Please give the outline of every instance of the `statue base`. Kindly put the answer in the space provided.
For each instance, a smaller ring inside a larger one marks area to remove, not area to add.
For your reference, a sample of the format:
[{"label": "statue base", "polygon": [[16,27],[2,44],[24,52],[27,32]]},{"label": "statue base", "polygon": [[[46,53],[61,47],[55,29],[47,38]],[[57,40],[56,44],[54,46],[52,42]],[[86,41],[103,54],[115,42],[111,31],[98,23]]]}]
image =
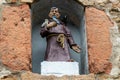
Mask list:
[{"label": "statue base", "polygon": [[41,64],[41,75],[53,75],[57,76],[70,75],[79,75],[79,67],[78,62],[63,62],[61,61],[57,62],[43,61]]}]

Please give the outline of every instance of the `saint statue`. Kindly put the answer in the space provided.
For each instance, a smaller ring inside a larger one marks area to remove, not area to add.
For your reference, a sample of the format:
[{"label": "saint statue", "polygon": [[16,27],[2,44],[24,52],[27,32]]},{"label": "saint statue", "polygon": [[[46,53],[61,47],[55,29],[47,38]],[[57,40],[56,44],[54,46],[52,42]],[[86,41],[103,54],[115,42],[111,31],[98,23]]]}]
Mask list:
[{"label": "saint statue", "polygon": [[70,31],[65,24],[65,23],[60,20],[60,13],[58,8],[56,7],[52,7],[49,13],[49,19],[45,19],[45,21],[42,25],[41,28],[42,26],[41,32],[40,30],[40,34],[43,38],[46,37],[47,44],[45,56],[45,60],[48,61],[69,61],[71,60],[70,55],[69,47],[78,53],[80,53],[80,47],[76,44],[75,43],[73,39]]}]

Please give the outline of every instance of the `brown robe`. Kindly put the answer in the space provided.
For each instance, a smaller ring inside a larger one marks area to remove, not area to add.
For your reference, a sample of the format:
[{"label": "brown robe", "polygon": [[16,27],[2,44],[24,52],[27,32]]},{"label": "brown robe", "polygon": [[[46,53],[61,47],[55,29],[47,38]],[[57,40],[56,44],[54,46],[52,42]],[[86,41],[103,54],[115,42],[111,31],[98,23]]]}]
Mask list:
[{"label": "brown robe", "polygon": [[[57,24],[57,26],[55,27],[53,27],[48,30],[45,25],[42,29],[41,28],[40,34],[42,37],[46,37],[47,45],[45,56],[45,60],[48,61],[66,61],[70,60],[70,56],[69,47],[70,45],[70,49],[72,45],[76,45],[73,40],[72,36],[69,29],[65,26],[63,25],[65,24],[60,23],[62,24]],[[61,35],[61,33],[65,35],[64,46],[64,47],[63,49],[57,41],[57,38],[60,33]],[[52,34],[56,34],[57,35],[49,36]]]}]

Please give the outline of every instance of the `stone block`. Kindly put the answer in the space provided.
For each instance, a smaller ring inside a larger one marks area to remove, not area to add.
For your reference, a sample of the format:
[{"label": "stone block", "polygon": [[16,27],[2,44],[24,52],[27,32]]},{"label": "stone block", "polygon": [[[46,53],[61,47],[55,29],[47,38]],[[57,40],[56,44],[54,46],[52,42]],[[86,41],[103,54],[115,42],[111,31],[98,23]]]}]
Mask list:
[{"label": "stone block", "polygon": [[20,0],[20,2],[29,3],[31,3],[35,0]]},{"label": "stone block", "polygon": [[19,0],[4,0],[8,3],[14,3],[18,1]]},{"label": "stone block", "polygon": [[54,75],[58,76],[69,75],[79,75],[79,69],[78,62],[51,62],[45,61],[41,63],[41,75]]},{"label": "stone block", "polygon": [[[60,77],[52,76],[45,76],[33,73],[29,72],[25,72],[27,73],[23,73],[21,76],[21,79],[24,80],[95,80],[95,75],[94,74],[84,75],[68,76],[67,75],[65,76]],[[59,65],[59,67],[60,67],[60,66]],[[65,69],[64,68],[64,70],[65,70]],[[101,79],[100,78],[100,80],[101,80]]]}]

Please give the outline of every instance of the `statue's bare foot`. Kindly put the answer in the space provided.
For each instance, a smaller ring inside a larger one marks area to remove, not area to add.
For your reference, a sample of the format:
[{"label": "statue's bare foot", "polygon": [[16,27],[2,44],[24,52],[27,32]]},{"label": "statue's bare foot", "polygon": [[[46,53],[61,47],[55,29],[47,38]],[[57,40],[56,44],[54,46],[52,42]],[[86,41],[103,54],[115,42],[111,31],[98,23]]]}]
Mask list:
[{"label": "statue's bare foot", "polygon": [[73,61],[75,60],[72,59],[68,60],[68,62],[75,62]]}]

